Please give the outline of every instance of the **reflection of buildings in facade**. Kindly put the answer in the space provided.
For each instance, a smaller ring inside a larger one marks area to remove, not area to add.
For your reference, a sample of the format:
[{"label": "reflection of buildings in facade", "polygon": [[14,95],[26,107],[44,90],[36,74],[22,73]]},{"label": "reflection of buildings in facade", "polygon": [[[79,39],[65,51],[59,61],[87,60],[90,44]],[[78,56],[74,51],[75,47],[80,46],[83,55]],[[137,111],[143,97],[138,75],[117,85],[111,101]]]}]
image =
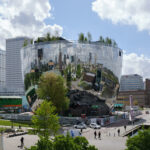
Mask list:
[{"label": "reflection of buildings in facade", "polygon": [[6,51],[0,50],[0,93],[5,86],[5,80],[6,82],[5,75],[5,61],[6,55]]},{"label": "reflection of buildings in facade", "polygon": [[16,37],[18,38],[7,39],[6,42],[6,90],[4,91],[6,95],[24,95],[24,86],[22,78],[21,66],[20,51],[23,46],[25,40],[29,38],[23,37]]},{"label": "reflection of buildings in facade", "polygon": [[46,64],[51,61],[55,62],[53,63],[55,64],[59,64],[59,68],[62,67],[62,64],[68,64],[68,62],[78,64],[78,63],[97,64],[103,64],[103,66],[109,69],[119,78],[120,78],[122,67],[122,57],[123,53],[121,49],[117,48],[118,47],[107,46],[98,42],[86,43],[81,43],[69,42],[65,40],[60,40],[58,41],[51,42],[35,43],[34,45],[30,45],[21,49],[22,70],[23,76],[23,78],[26,73],[28,73],[34,68],[40,67],[41,64]]},{"label": "reflection of buildings in facade", "polygon": [[120,91],[133,91],[140,90],[144,90],[144,86],[143,77],[139,76],[141,75],[134,74],[130,74],[132,75],[125,75],[121,76],[120,83]]}]

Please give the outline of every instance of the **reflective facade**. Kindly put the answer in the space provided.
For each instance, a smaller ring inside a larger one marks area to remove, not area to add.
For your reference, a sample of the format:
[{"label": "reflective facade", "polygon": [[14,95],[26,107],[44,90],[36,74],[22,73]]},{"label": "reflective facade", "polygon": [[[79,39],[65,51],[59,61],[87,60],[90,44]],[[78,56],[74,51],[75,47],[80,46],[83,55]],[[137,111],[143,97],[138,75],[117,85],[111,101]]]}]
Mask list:
[{"label": "reflective facade", "polygon": [[120,83],[120,89],[118,90],[123,91],[131,91],[144,90],[144,86],[143,77],[139,75],[135,74],[130,74],[132,75],[125,75],[121,76]]},{"label": "reflective facade", "polygon": [[23,79],[25,74],[30,72],[32,70],[33,66],[37,66],[41,64],[39,64],[39,60],[44,64],[48,63],[49,61],[53,61],[54,63],[58,63],[60,58],[60,52],[62,61],[63,64],[69,62],[79,63],[102,64],[104,68],[105,67],[109,69],[119,78],[120,78],[122,69],[122,61],[123,53],[121,49],[117,47],[109,46],[103,44],[98,42],[86,43],[69,42],[65,40],[63,41],[59,40],[61,41],[50,42],[36,43],[34,45],[30,45],[21,49],[22,70]]}]

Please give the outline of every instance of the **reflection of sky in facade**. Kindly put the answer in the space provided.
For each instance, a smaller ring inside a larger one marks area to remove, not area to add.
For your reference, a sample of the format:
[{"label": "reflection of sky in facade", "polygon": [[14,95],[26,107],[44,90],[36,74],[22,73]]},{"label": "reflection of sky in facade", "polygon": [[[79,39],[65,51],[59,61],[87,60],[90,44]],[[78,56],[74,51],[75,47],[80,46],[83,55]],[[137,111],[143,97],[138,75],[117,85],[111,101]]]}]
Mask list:
[{"label": "reflection of sky in facade", "polygon": [[[115,47],[107,46],[97,43],[86,44],[82,43],[71,43],[65,42],[59,41],[61,42],[41,43],[22,48],[21,53],[22,65],[22,69],[23,75],[31,71],[31,63],[38,62],[38,49],[43,49],[43,58],[41,62],[43,63],[47,63],[48,61],[52,60],[55,62],[57,58],[57,63],[58,61],[59,55],[59,51],[63,52],[62,53],[62,62],[64,59],[64,55],[69,56],[69,60],[71,57],[71,56],[75,56],[77,62],[79,62],[79,61],[88,63],[89,61],[89,56],[91,52],[91,63],[94,64],[96,63],[103,64],[103,66],[111,70],[116,76],[120,78],[121,74],[122,66],[122,56],[123,54],[121,49]],[[121,52],[121,56],[119,56],[119,52]]]}]

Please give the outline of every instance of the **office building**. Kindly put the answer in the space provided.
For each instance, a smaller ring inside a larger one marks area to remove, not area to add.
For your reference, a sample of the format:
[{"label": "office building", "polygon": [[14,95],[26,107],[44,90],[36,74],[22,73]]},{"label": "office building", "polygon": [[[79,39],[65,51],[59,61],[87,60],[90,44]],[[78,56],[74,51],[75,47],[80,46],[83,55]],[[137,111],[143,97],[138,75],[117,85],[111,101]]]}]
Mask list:
[{"label": "office building", "polygon": [[5,86],[5,80],[6,82],[5,75],[6,77],[5,72],[6,68],[5,67],[5,61],[6,55],[6,51],[4,51],[0,49],[0,91],[2,91],[2,90]]},{"label": "office building", "polygon": [[28,39],[27,37],[16,37],[18,38],[7,39],[6,42],[6,87],[7,91],[6,95],[15,95],[19,96],[20,95],[24,95],[24,85],[22,77],[21,66],[21,64],[20,51],[23,46],[25,40],[29,40]]},{"label": "office building", "polygon": [[121,76],[120,83],[120,91],[131,91],[144,90],[144,84],[142,76],[135,74],[131,74],[133,75],[125,75]]},{"label": "office building", "polygon": [[146,79],[145,84],[146,86],[144,90],[124,91],[119,91],[117,99],[119,102],[127,105],[131,105],[130,104],[129,98],[131,94],[133,98],[133,104],[136,105],[141,106],[142,108],[142,106],[146,107],[150,107],[150,79]]}]

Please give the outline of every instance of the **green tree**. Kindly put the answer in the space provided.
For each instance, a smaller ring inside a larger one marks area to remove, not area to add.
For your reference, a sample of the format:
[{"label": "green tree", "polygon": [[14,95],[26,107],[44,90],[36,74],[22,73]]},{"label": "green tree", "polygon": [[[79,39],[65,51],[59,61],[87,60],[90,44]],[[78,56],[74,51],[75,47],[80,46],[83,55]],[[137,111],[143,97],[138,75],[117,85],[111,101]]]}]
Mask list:
[{"label": "green tree", "polygon": [[79,35],[78,42],[84,42],[85,38],[83,33],[80,33]]},{"label": "green tree", "polygon": [[112,44],[112,40],[111,39],[107,37],[105,40],[105,43],[111,45]]},{"label": "green tree", "polygon": [[98,149],[94,147],[96,146],[89,145],[89,144],[86,138],[84,137],[77,137],[73,138],[68,135],[70,134],[65,135],[67,136],[61,135],[57,136],[52,140],[47,141],[46,139],[40,139],[36,145],[37,146],[33,146],[29,149],[27,150],[96,150]]},{"label": "green tree", "polygon": [[30,74],[26,74],[25,77],[24,81],[25,89],[26,91],[31,85],[31,83]]},{"label": "green tree", "polygon": [[81,76],[81,65],[79,63],[77,66],[77,71],[76,72],[77,78],[80,78]]},{"label": "green tree", "polygon": [[86,36],[84,39],[84,42],[87,42],[88,40]]},{"label": "green tree", "polygon": [[50,33],[47,33],[46,35],[46,39],[47,41],[51,41],[51,38]]},{"label": "green tree", "polygon": [[52,134],[56,134],[60,126],[59,127],[59,122],[58,118],[59,119],[56,113],[55,112],[56,108],[52,105],[52,103],[45,100],[35,112],[35,114],[32,118],[32,122],[34,126],[34,127],[39,134],[39,135],[45,137],[43,138],[48,139],[48,137]]},{"label": "green tree", "polygon": [[54,74],[56,73],[51,73],[47,72],[43,74],[40,78],[38,87],[37,92],[39,98],[43,99],[47,99],[47,100],[52,102],[56,108],[57,112],[61,113],[64,109],[65,111],[69,106],[69,100],[66,96],[67,90],[65,87],[64,80],[61,76]]},{"label": "green tree", "polygon": [[99,41],[103,43],[104,43],[104,40],[102,36],[100,36]]},{"label": "green tree", "polygon": [[129,137],[126,144],[127,145],[127,149],[125,150],[150,150],[150,129],[141,131],[139,131],[137,136],[136,134],[134,137]]}]

